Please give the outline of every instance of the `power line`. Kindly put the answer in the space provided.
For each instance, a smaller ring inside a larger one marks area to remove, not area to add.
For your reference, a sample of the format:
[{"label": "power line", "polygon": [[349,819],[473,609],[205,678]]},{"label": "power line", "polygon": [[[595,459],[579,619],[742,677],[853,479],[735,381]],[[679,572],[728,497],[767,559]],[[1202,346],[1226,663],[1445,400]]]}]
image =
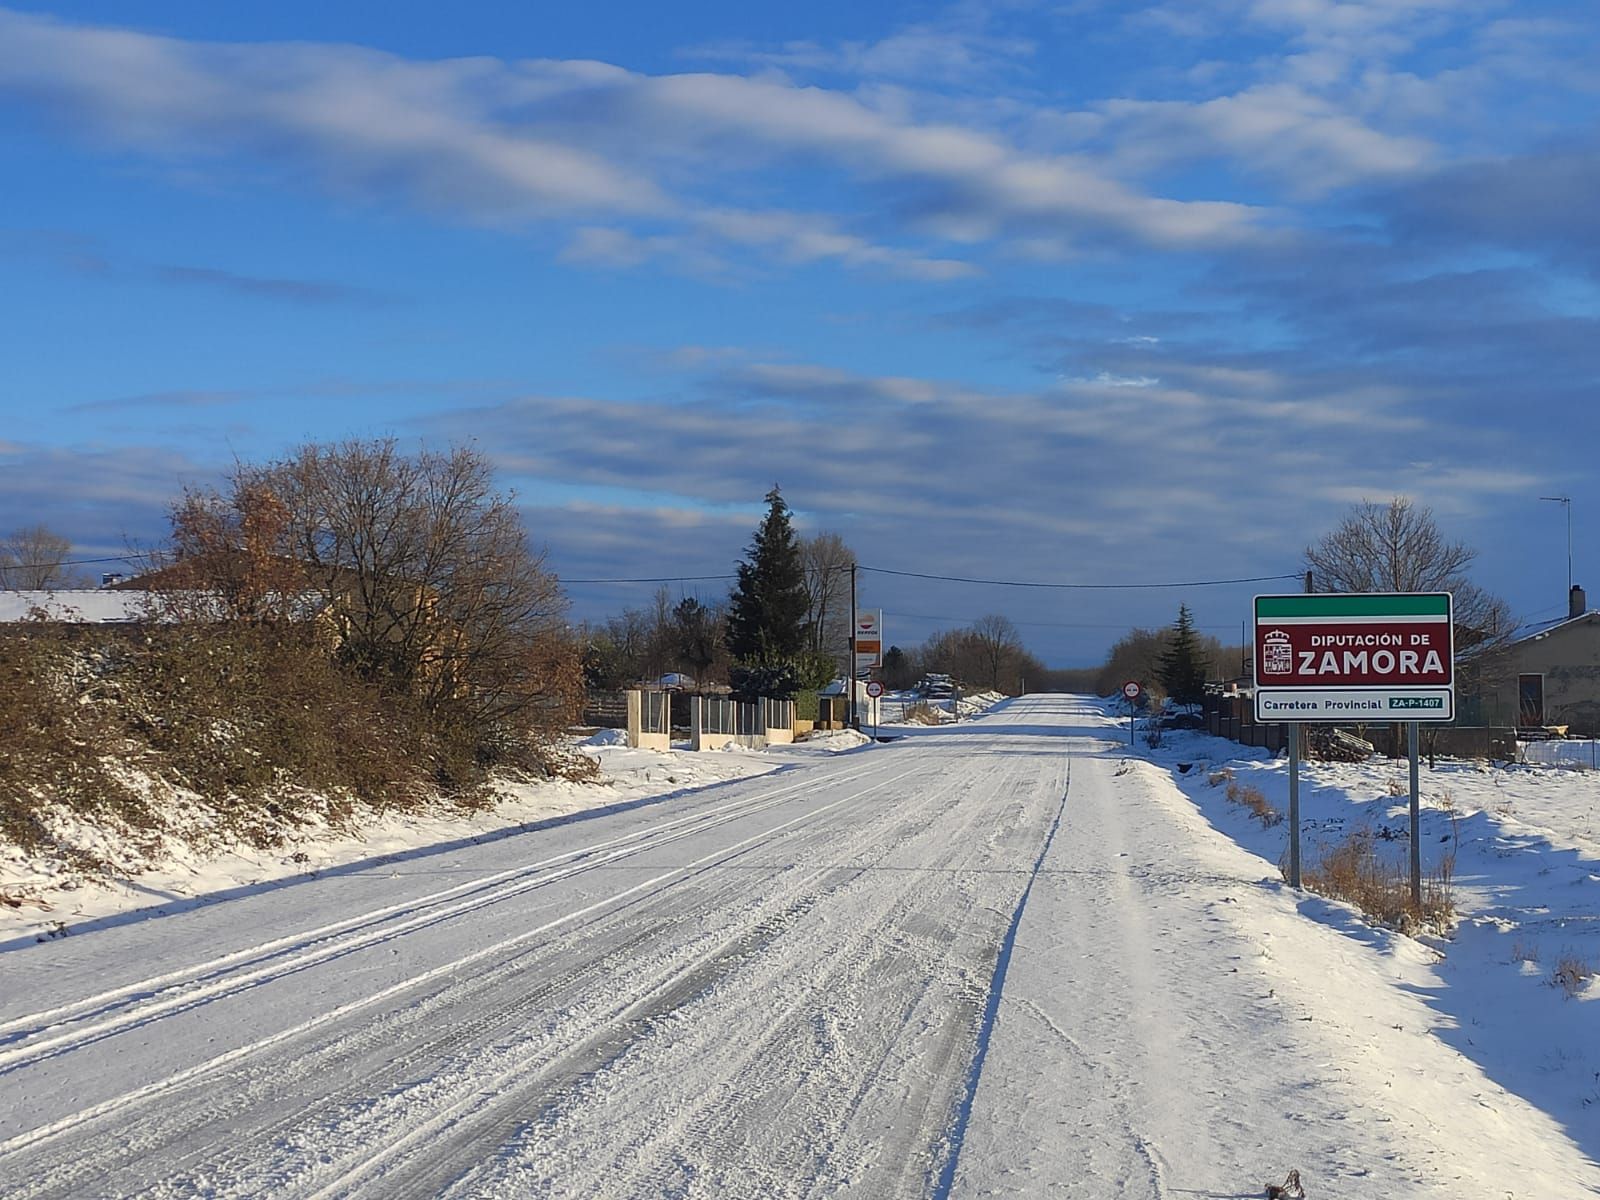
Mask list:
[{"label": "power line", "polygon": [[9,569],[24,570],[98,564],[114,562],[134,562],[144,556],[137,554],[126,555],[35,563],[15,564],[2,564]]},{"label": "power line", "polygon": [[861,570],[896,576],[938,581],[995,586],[1082,590],[1107,590],[1162,589],[1231,585],[1302,578],[1298,573],[1223,579],[1152,583],[1064,583],[973,578],[894,570],[885,568],[862,566]]},{"label": "power line", "polygon": [[[1124,623],[1070,623],[1012,620],[1011,624],[1027,627],[1103,630],[1114,629],[1126,630],[1131,627]],[[901,612],[885,609],[886,615],[903,619],[972,624],[980,618],[965,618]],[[1236,631],[1236,626],[1232,624],[1226,625],[1197,625],[1196,629]]]},{"label": "power line", "polygon": [[728,580],[738,577],[732,574],[717,575],[660,577],[581,579],[568,579],[557,577],[561,583],[579,585],[692,582]]},{"label": "power line", "polygon": [[[1146,590],[1233,585],[1302,578],[1298,573],[1221,579],[1147,583],[1076,583],[991,579],[935,574],[861,565],[858,570],[898,577],[978,585],[1065,590]],[[735,573],[713,575],[561,579],[562,584],[591,585],[725,581],[737,578]],[[137,561],[142,555],[131,554],[46,563],[6,564],[9,568],[21,570]]]}]

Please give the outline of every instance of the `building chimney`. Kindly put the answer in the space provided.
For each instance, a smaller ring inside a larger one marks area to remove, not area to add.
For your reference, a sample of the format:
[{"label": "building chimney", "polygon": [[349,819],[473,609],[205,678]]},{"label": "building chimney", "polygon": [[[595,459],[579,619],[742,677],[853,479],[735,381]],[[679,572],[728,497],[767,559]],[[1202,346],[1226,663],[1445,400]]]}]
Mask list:
[{"label": "building chimney", "polygon": [[1573,619],[1583,615],[1587,610],[1586,595],[1584,590],[1581,586],[1574,584],[1571,588],[1569,595],[1569,619]]}]

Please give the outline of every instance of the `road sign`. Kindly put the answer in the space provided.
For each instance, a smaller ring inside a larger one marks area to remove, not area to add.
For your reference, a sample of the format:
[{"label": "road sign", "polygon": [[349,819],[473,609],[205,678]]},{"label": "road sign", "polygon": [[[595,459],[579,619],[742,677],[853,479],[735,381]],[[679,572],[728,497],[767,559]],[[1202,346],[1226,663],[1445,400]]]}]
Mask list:
[{"label": "road sign", "polygon": [[881,610],[868,610],[858,613],[853,633],[855,676],[863,678],[871,669],[882,665],[882,633],[883,623]]},{"label": "road sign", "polygon": [[866,693],[869,698],[876,699],[882,696],[884,692],[884,686],[882,682],[875,680],[866,683]]},{"label": "road sign", "polygon": [[1259,722],[1345,722],[1450,721],[1454,716],[1453,608],[1450,593],[1303,594],[1255,597],[1255,716]]},{"label": "road sign", "polygon": [[1141,685],[1136,681],[1131,680],[1124,683],[1121,688],[1122,694],[1125,698],[1131,701],[1137,700],[1142,694],[1143,690]]}]

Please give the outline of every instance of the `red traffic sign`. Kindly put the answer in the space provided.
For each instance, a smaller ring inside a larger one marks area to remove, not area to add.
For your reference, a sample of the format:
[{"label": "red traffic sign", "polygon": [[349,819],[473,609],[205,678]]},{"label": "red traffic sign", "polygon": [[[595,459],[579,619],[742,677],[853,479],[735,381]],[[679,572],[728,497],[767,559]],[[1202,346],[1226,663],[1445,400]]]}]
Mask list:
[{"label": "red traffic sign", "polygon": [[1129,700],[1137,700],[1143,691],[1142,686],[1136,681],[1129,680],[1123,684],[1121,690],[1124,697]]},{"label": "red traffic sign", "polygon": [[866,692],[869,697],[875,699],[881,697],[884,692],[884,686],[881,681],[874,680],[867,683],[866,688]]}]

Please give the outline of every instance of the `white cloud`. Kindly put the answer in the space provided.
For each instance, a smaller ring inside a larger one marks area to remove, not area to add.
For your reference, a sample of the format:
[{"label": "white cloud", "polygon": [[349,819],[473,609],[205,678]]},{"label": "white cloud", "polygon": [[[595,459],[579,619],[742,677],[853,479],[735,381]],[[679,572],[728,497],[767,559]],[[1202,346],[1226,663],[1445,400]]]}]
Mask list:
[{"label": "white cloud", "polygon": [[[275,168],[290,186],[308,176],[333,193],[375,202],[410,203],[456,219],[510,226],[557,219],[584,225],[568,254],[614,265],[675,249],[629,226],[626,237],[593,230],[641,219],[678,227],[655,233],[723,236],[791,262],[830,261],[933,280],[970,273],[971,265],[897,244],[912,226],[931,237],[1128,239],[1166,246],[1206,246],[1253,236],[1266,214],[1247,205],[1220,201],[1180,201],[1148,195],[1118,180],[1088,158],[1026,152],[990,128],[917,119],[886,93],[881,108],[843,92],[730,74],[641,75],[602,63],[538,60],[510,63],[488,58],[418,61],[357,47],[301,44],[228,45],[81,26],[0,10],[0,89],[45,107],[96,139],[183,166],[246,164]],[[882,213],[885,192],[907,218],[879,221],[884,233],[846,230],[836,217],[741,210],[711,197],[722,181],[774,169],[823,170],[832,180],[870,189],[859,208]]]},{"label": "white cloud", "polygon": [[904,28],[876,41],[846,41],[835,45],[800,39],[773,49],[736,41],[699,47],[685,53],[688,57],[711,61],[723,61],[794,72],[838,73],[869,78],[888,78],[923,82],[931,78],[947,82],[981,79],[1011,68],[1034,53],[1036,45],[1028,39],[998,36],[969,28],[952,28],[921,24]]},{"label": "white cloud", "polygon": [[1104,137],[1119,148],[1113,156],[1130,167],[1148,169],[1190,159],[1217,157],[1238,163],[1251,172],[1274,175],[1288,182],[1295,191],[1314,194],[1347,184],[1410,174],[1427,164],[1435,149],[1426,138],[1382,133],[1325,99],[1290,84],[1271,84],[1200,102],[1111,100],[1102,107],[1110,123]]}]

